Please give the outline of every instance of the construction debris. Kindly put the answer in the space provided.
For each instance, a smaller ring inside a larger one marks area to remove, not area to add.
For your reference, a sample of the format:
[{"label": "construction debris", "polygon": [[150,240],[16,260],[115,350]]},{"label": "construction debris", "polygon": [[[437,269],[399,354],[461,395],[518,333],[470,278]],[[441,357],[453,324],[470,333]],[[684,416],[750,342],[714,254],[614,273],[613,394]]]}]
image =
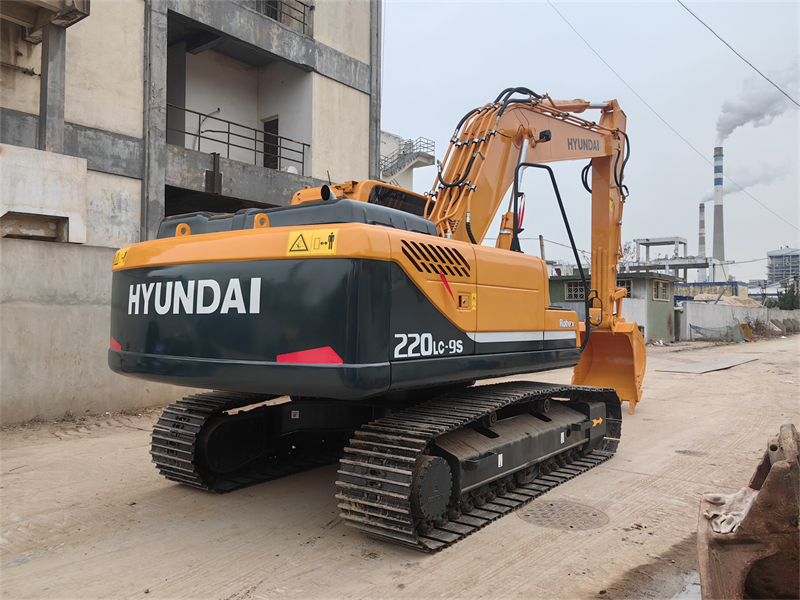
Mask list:
[{"label": "construction debris", "polygon": [[711,302],[713,303],[719,299],[718,304],[723,304],[729,306],[752,307],[763,307],[763,305],[757,301],[751,298],[744,298],[724,295],[720,297],[715,294],[699,294],[693,297],[693,301]]},{"label": "construction debris", "polygon": [[800,598],[800,546],[798,532],[800,520],[800,483],[798,455],[800,436],[794,424],[781,425],[779,435],[769,440],[767,449],[747,488],[729,498],[719,494],[705,495],[701,502],[698,523],[698,548],[702,595],[703,599],[782,598]]}]

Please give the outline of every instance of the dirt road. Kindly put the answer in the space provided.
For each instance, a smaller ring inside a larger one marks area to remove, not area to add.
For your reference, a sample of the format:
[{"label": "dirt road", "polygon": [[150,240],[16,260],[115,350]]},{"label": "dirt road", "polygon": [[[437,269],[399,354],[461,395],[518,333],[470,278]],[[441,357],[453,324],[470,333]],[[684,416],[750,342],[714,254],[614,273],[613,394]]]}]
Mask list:
[{"label": "dirt road", "polygon": [[[3,429],[0,439],[0,551],[2,598],[578,598],[673,597],[687,585],[684,575],[696,569],[695,533],[699,498],[706,491],[732,492],[747,484],[768,440],[784,422],[800,423],[798,399],[800,336],[729,346],[689,345],[650,348],[644,396],[634,415],[624,414],[621,445],[616,457],[439,554],[427,555],[374,541],[343,525],[334,500],[335,465],[225,495],[215,495],[169,483],[158,475],[148,455],[149,431],[158,413],[101,416],[73,423],[43,423]],[[658,372],[660,368],[722,356],[754,357],[759,359],[727,370],[698,375]],[[564,522],[542,526],[549,503],[558,515],[573,511]],[[568,383],[570,371],[555,371],[536,379]],[[699,590],[689,582],[689,594],[699,598]]]}]

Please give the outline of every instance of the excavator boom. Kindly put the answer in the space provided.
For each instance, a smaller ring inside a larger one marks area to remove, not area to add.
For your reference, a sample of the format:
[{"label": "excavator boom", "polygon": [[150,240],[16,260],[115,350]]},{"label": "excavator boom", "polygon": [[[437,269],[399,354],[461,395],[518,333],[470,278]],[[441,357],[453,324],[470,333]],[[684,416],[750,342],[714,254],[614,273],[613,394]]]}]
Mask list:
[{"label": "excavator boom", "polygon": [[[581,326],[583,338],[589,337],[580,362],[575,368],[573,384],[614,387],[633,413],[640,398],[646,358],[644,340],[635,323],[627,323],[620,317],[626,289],[616,286],[617,265],[622,254],[621,231],[623,209],[627,192],[623,182],[627,153],[626,117],[616,100],[592,103],[583,100],[561,101],[538,95],[524,88],[509,88],[493,102],[467,113],[455,131],[425,210],[441,235],[478,244],[482,242],[504,198],[525,165],[568,160],[591,159],[591,287],[585,290],[587,319]],[[515,209],[504,214],[497,247],[518,250],[519,215]],[[600,111],[598,122],[589,121],[574,115],[589,110]]]}]

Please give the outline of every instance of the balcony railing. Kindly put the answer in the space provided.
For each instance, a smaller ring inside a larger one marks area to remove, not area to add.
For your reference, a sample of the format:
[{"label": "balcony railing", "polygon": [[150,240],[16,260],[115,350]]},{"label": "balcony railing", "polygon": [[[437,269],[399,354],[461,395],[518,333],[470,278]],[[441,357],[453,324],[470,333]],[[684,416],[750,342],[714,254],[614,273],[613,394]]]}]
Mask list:
[{"label": "balcony railing", "polygon": [[399,165],[409,156],[416,153],[425,153],[433,156],[435,151],[435,142],[426,138],[421,137],[414,140],[407,140],[401,143],[398,148],[387,156],[382,156],[380,162],[381,172],[385,174],[395,174]]},{"label": "balcony railing", "polygon": [[313,6],[297,0],[252,0],[255,10],[260,13],[283,24],[297,32],[308,36],[312,36],[312,16]]},{"label": "balcony railing", "polygon": [[300,175],[305,175],[306,159],[310,150],[310,144],[263,131],[179,106],[167,104],[167,131],[185,135],[184,147],[207,153],[217,153],[227,158],[278,170],[294,166]]}]

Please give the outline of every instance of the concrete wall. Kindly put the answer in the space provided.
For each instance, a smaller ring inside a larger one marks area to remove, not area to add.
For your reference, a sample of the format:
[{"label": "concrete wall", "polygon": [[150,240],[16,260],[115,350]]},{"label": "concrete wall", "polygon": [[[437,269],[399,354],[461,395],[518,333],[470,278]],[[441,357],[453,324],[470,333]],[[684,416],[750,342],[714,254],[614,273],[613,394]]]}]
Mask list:
[{"label": "concrete wall", "polygon": [[777,309],[769,309],[762,307],[741,307],[718,304],[707,304],[703,302],[695,302],[687,301],[682,304],[683,310],[680,320],[680,340],[692,340],[690,325],[708,328],[717,328],[733,326],[739,323],[746,323],[759,319],[766,322],[774,318],[782,320],[788,317],[800,320],[800,310],[784,311]]},{"label": "concrete wall", "polygon": [[123,409],[162,405],[177,400],[191,390],[146,382],[117,375],[106,366],[109,341],[112,249],[26,240],[0,239],[0,269],[3,284],[0,288],[0,327],[2,346],[0,357],[0,423],[14,423],[40,417],[49,419],[62,416],[69,411],[76,416]]},{"label": "concrete wall", "polygon": [[41,45],[35,45],[27,43],[21,40],[21,27],[3,19],[0,23],[0,61],[5,64],[17,66],[19,70],[0,65],[0,106],[28,113],[38,114],[39,108],[39,97],[41,66]]},{"label": "concrete wall", "polygon": [[[65,120],[77,124],[140,138],[143,130],[143,96],[142,91],[144,27],[144,0],[121,0],[92,3],[90,16],[67,29],[66,36]],[[0,67],[0,106],[35,115],[39,114],[39,93],[41,66],[41,45],[34,45],[21,40],[19,26],[3,21],[0,33],[0,61],[26,69],[33,69],[35,76],[5,67]]]},{"label": "concrete wall", "polygon": [[141,207],[141,180],[93,171],[88,171],[86,197],[87,227],[86,244],[116,248],[139,241],[139,226]]},{"label": "concrete wall", "polygon": [[0,218],[8,212],[63,217],[68,219],[68,242],[83,243],[87,241],[87,161],[83,159],[10,145],[2,145],[0,149]]},{"label": "concrete wall", "polygon": [[314,36],[315,40],[362,62],[370,64],[370,0],[317,0],[314,12]]},{"label": "concrete wall", "polygon": [[311,176],[327,181],[329,171],[331,180],[335,183],[351,180],[367,179],[369,175],[369,96],[354,89],[318,74],[313,73],[313,126],[312,149],[314,157]]},{"label": "concrete wall", "polygon": [[65,119],[70,122],[140,138],[143,130],[143,92],[144,0],[120,0],[114,1],[91,2],[91,15],[66,30],[66,86]]},{"label": "concrete wall", "polygon": [[[211,133],[206,130],[227,130],[227,124],[213,120],[216,117],[255,129],[260,127],[258,116],[258,69],[212,50],[208,50],[196,55],[186,54],[186,108],[208,115],[217,109],[221,110],[202,123],[203,135],[212,139],[227,140],[227,133]],[[230,132],[251,138],[231,137],[231,142],[247,148],[256,148],[252,131],[233,126]],[[255,164],[255,152],[231,147],[229,159]],[[223,156],[227,156],[227,149],[225,145],[205,140],[199,140],[199,148],[203,153],[218,152]],[[186,130],[192,134],[198,131],[197,115],[186,114]],[[198,138],[187,134],[185,144],[191,149],[198,149]]]},{"label": "concrete wall", "polygon": [[647,301],[643,299],[633,298],[623,298],[622,313],[622,318],[624,318],[626,322],[636,322],[638,326],[645,326],[645,336],[648,336],[647,325]]},{"label": "concrete wall", "polygon": [[[283,62],[276,62],[258,69],[258,117],[259,123],[276,118],[279,120],[279,135],[295,141],[310,144],[312,140],[312,107],[313,77],[311,73],[303,71]],[[281,160],[279,168],[294,166],[301,175],[303,172],[302,165],[288,160]],[[305,174],[310,175],[312,171],[312,155],[308,151],[305,160]],[[285,156],[299,160],[301,156],[293,152],[286,152]],[[300,145],[288,143],[286,147],[301,150]]]}]

